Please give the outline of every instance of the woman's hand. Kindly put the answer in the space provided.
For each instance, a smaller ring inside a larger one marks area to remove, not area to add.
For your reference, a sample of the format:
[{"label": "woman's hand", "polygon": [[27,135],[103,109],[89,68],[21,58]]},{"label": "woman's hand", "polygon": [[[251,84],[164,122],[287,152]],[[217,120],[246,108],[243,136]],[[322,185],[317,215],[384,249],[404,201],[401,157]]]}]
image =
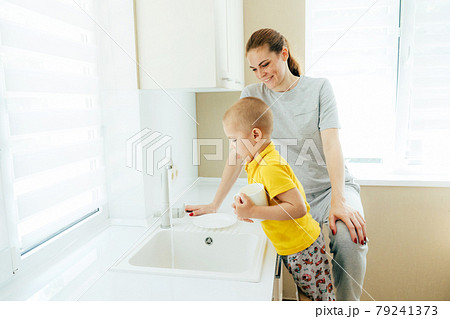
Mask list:
[{"label": "woman's hand", "polygon": [[213,203],[209,203],[211,204],[203,205],[186,205],[185,208],[185,212],[190,214],[188,215],[190,216],[198,216],[211,213],[216,213],[217,209]]},{"label": "woman's hand", "polygon": [[350,232],[351,238],[354,243],[357,243],[359,238],[359,244],[364,245],[367,240],[366,225],[366,221],[358,211],[349,206],[344,203],[337,204],[332,202],[331,205],[329,215],[329,224],[334,236],[337,231],[336,225],[336,221],[340,220],[345,223]]},{"label": "woman's hand", "polygon": [[359,241],[362,246],[367,241],[366,232],[366,222],[360,213],[353,208],[345,204],[344,190],[345,188],[344,175],[344,161],[339,136],[339,130],[334,128],[321,131],[321,135],[326,162],[332,188],[331,204],[329,214],[329,225],[334,235],[337,233],[336,222],[338,219],[344,222],[349,230],[351,238],[355,244]]}]

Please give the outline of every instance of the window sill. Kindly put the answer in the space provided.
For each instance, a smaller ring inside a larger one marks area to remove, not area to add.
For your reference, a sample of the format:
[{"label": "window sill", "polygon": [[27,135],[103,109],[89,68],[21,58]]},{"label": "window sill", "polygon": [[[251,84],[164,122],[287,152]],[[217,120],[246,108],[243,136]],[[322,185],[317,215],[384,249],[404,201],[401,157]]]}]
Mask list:
[{"label": "window sill", "polygon": [[47,260],[55,258],[63,251],[73,249],[73,247],[80,245],[88,241],[96,234],[107,228],[110,225],[105,212],[100,213],[92,216],[81,222],[70,229],[60,234],[28,253],[22,256],[19,266],[18,273],[27,273],[38,265],[43,263]]},{"label": "window sill", "polygon": [[389,186],[412,187],[450,187],[450,180],[439,180],[430,178],[422,179],[416,176],[392,175],[388,176],[380,176],[376,178],[365,178],[367,179],[359,178],[355,179],[355,182],[361,186]]},{"label": "window sill", "polygon": [[362,186],[389,186],[412,187],[450,187],[450,174],[445,172],[430,174],[421,174],[417,172],[410,171],[406,172],[389,172],[386,168],[381,165],[367,164],[352,165],[346,164],[357,183]]}]

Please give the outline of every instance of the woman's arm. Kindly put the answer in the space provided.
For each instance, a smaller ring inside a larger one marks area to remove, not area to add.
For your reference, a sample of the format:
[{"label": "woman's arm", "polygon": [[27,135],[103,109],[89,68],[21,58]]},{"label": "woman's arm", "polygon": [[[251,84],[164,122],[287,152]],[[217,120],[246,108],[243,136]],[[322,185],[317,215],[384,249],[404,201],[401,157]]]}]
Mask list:
[{"label": "woman's arm", "polygon": [[366,222],[359,212],[346,204],[344,192],[345,187],[344,174],[344,162],[342,150],[339,138],[339,133],[338,129],[326,129],[321,131],[321,135],[326,162],[332,188],[331,197],[331,203],[329,215],[329,224],[333,234],[337,234],[336,221],[341,219],[346,225],[350,232],[352,240],[356,243],[359,238],[359,243],[363,244],[366,240]]},{"label": "woman's arm", "polygon": [[236,197],[233,207],[238,218],[243,219],[249,219],[253,218],[267,220],[287,220],[300,218],[304,216],[307,211],[304,199],[297,188],[293,188],[276,196],[273,200],[278,204],[271,206],[256,206],[246,194],[240,194],[240,198]]},{"label": "woman's arm", "polygon": [[211,213],[215,213],[218,209],[222,203],[228,193],[240,174],[242,170],[242,159],[234,152],[230,151],[229,159],[228,157],[218,189],[213,200],[211,204],[205,205],[186,205],[185,210],[192,213],[192,216],[196,216]]}]

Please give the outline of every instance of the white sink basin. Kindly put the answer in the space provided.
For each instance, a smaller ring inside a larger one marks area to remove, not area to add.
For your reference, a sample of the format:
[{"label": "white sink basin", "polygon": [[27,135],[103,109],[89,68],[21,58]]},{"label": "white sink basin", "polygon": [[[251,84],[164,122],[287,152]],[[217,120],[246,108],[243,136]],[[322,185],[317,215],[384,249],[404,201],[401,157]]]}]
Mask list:
[{"label": "white sink basin", "polygon": [[260,234],[246,233],[223,233],[210,231],[195,232],[175,229],[157,230],[118,261],[112,270],[140,272],[163,275],[198,277],[256,282],[260,280],[262,265],[266,244],[266,237]]}]

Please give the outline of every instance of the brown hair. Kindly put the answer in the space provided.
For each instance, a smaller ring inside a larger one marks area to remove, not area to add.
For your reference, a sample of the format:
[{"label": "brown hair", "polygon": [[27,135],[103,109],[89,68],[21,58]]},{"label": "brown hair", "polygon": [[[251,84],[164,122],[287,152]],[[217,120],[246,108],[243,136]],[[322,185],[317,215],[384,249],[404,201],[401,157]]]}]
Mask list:
[{"label": "brown hair", "polygon": [[269,50],[278,54],[280,54],[284,46],[288,49],[289,56],[287,61],[289,69],[292,74],[296,76],[300,76],[301,72],[300,66],[296,60],[292,56],[288,41],[282,34],[277,31],[273,29],[268,28],[264,28],[256,31],[251,35],[246,45],[246,55],[251,49],[255,49],[267,44],[269,46]]},{"label": "brown hair", "polygon": [[246,97],[239,100],[230,107],[225,113],[223,119],[223,123],[230,123],[237,130],[243,133],[247,134],[254,128],[259,128],[267,138],[271,135],[273,128],[273,115],[271,110],[263,100],[253,97]]}]

